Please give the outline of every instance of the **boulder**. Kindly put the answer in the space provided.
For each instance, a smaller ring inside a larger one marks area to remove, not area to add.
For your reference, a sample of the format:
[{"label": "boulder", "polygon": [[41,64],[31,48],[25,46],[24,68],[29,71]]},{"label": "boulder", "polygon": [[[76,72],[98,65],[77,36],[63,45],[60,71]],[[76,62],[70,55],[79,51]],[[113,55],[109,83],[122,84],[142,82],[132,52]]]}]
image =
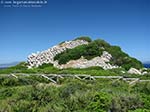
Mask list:
[{"label": "boulder", "polygon": [[138,70],[135,68],[130,68],[128,71],[128,73],[133,74],[137,74],[141,75],[141,74],[140,70]]},{"label": "boulder", "polygon": [[149,74],[147,73],[149,72],[146,71],[142,72],[142,75]]}]

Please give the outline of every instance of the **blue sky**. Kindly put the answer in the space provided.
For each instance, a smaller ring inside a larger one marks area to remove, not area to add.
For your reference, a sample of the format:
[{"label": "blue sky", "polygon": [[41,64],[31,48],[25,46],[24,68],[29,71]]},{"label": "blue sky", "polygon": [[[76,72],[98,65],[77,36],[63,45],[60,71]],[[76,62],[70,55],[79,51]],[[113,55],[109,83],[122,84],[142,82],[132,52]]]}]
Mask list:
[{"label": "blue sky", "polygon": [[71,40],[76,37],[83,36],[89,36],[93,39],[101,38],[107,41],[113,45],[118,45],[127,53],[131,56],[135,57],[143,62],[150,61],[150,51],[149,53],[150,45],[150,0],[48,0],[48,4],[40,8],[5,8],[0,5],[0,63],[6,63],[16,61],[22,61],[27,59],[27,56],[33,52],[40,51],[47,49],[52,46],[65,40]]}]

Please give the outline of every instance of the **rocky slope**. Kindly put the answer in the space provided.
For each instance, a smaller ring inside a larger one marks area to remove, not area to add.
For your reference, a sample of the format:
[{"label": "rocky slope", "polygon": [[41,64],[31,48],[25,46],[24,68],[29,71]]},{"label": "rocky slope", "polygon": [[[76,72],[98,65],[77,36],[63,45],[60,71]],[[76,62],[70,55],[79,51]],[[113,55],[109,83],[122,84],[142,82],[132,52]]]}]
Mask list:
[{"label": "rocky slope", "polygon": [[[122,67],[128,70],[133,67],[134,68],[138,68],[136,69],[142,68],[142,63],[136,59],[131,57],[127,54],[122,51],[120,47],[116,46],[112,46],[108,43],[103,40],[98,39],[93,41],[89,39],[91,38],[86,37],[82,37],[71,41],[66,41],[58,45],[52,47],[47,50],[37,53],[32,53],[32,54],[28,56],[28,60],[27,61],[29,66],[28,67],[28,68],[37,67],[45,63],[50,63],[54,65],[56,67],[60,69],[69,68],[86,68],[94,66],[98,66],[104,69],[109,69]],[[132,72],[132,69],[129,71]]]},{"label": "rocky slope", "polygon": [[61,69],[68,68],[86,68],[94,66],[98,66],[104,68],[102,69],[107,69],[118,68],[118,66],[116,65],[112,65],[109,63],[112,57],[111,54],[107,53],[109,52],[103,51],[103,54],[100,56],[94,57],[93,59],[89,60],[85,59],[83,56],[79,59],[75,60],[71,60],[65,64],[58,64],[58,61],[55,61],[54,66]]},{"label": "rocky slope", "polygon": [[53,65],[54,61],[54,57],[58,54],[66,50],[67,49],[71,49],[80,45],[87,44],[88,44],[88,42],[83,40],[76,40],[72,41],[66,41],[63,43],[52,47],[47,50],[37,53],[32,53],[32,54],[28,56],[28,60],[27,61],[29,65],[28,67],[30,68],[35,67],[37,67],[45,63],[52,63]]}]

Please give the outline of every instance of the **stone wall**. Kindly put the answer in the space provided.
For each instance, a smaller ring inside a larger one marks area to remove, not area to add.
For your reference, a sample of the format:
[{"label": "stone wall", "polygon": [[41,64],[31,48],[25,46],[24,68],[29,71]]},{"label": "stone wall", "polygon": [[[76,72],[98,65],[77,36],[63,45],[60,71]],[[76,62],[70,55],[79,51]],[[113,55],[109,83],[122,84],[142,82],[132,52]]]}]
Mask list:
[{"label": "stone wall", "polygon": [[27,61],[29,65],[28,68],[37,67],[45,63],[50,63],[54,64],[54,57],[58,54],[66,50],[67,49],[71,49],[80,45],[87,44],[88,44],[88,42],[83,40],[75,40],[73,41],[67,41],[63,43],[52,47],[47,50],[37,53],[32,53],[32,54],[28,56],[28,60]]}]

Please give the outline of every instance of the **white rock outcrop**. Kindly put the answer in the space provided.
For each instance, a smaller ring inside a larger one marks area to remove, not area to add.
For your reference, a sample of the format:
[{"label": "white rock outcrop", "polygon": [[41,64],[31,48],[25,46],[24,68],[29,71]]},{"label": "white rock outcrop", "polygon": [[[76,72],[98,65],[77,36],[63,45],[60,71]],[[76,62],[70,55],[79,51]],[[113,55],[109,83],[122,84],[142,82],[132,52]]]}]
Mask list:
[{"label": "white rock outcrop", "polygon": [[65,64],[59,65],[57,61],[55,61],[54,66],[60,69],[69,68],[86,68],[94,66],[98,66],[101,67],[106,70],[107,69],[119,68],[117,67],[119,66],[115,66],[108,63],[112,57],[111,54],[107,53],[109,52],[103,51],[103,54],[100,56],[98,56],[90,60],[88,60],[83,57],[79,58],[81,59],[75,60],[71,60]]},{"label": "white rock outcrop", "polygon": [[55,61],[54,62],[54,58],[57,54],[61,53],[67,49],[72,49],[80,45],[84,45],[89,43],[88,42],[84,40],[75,40],[73,41],[67,41],[63,43],[52,47],[47,50],[41,52],[33,53],[32,54],[28,56],[28,60],[27,61],[29,65],[28,68],[37,67],[45,63],[50,63],[54,65],[54,67],[56,67],[60,69],[69,68],[86,68],[94,66],[98,66],[103,68],[104,69],[109,69],[118,68],[118,66],[112,65],[109,63],[112,58],[111,54],[107,53],[109,52],[103,51],[103,54],[100,56],[98,56],[90,60],[88,60],[83,57],[79,58],[81,59],[75,60],[71,60],[65,64],[59,65],[57,60]]},{"label": "white rock outcrop", "polygon": [[128,73],[133,74],[140,74],[141,75],[143,73],[139,72],[141,71],[134,68],[130,68],[128,71]]},{"label": "white rock outcrop", "polygon": [[146,71],[142,72],[142,75],[149,74],[147,73],[149,72]]},{"label": "white rock outcrop", "polygon": [[33,53],[32,54],[28,56],[28,60],[27,61],[29,65],[28,68],[37,67],[45,63],[50,63],[54,64],[54,57],[58,54],[66,50],[67,49],[71,49],[76,47],[80,45],[88,44],[88,42],[84,40],[75,40],[73,41],[67,41],[61,44],[54,46],[51,48],[50,48],[47,50],[41,52]]}]

